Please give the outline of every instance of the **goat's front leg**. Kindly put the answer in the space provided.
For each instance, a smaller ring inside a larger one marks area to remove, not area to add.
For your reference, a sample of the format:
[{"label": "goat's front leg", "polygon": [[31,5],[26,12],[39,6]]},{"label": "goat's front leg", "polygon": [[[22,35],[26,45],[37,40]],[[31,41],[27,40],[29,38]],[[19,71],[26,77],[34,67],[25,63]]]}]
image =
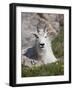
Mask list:
[{"label": "goat's front leg", "polygon": [[31,64],[34,65],[38,62],[35,60],[31,60]]}]

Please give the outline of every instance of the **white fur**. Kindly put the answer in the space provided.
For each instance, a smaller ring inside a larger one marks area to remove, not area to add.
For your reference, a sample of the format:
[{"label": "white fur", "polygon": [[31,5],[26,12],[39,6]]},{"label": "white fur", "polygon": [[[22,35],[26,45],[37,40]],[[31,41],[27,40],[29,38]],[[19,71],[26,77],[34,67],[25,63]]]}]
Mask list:
[{"label": "white fur", "polygon": [[[55,62],[57,60],[53,53],[51,44],[51,40],[47,33],[48,32],[45,32],[42,30],[41,29],[39,33],[37,33],[38,38],[36,38],[35,45],[36,50],[38,54],[39,60],[40,60],[45,64]],[[40,43],[44,43],[45,44],[44,47],[45,48],[41,48],[39,45]]]}]

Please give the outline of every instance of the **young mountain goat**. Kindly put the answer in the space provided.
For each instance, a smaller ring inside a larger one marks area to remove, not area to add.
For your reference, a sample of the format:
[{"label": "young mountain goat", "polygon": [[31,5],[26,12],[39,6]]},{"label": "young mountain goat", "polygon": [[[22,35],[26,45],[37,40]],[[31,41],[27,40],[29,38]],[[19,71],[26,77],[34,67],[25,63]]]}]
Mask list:
[{"label": "young mountain goat", "polygon": [[49,29],[48,31],[49,27],[48,29],[47,25],[44,24],[46,23],[40,22],[37,26],[37,33],[33,33],[33,35],[34,35],[36,39],[35,40],[35,45],[31,48],[29,48],[25,54],[25,56],[33,60],[30,62],[33,64],[40,64],[38,65],[45,64],[55,62],[57,60],[53,53],[51,43],[51,37],[50,36],[53,32],[52,33]]}]

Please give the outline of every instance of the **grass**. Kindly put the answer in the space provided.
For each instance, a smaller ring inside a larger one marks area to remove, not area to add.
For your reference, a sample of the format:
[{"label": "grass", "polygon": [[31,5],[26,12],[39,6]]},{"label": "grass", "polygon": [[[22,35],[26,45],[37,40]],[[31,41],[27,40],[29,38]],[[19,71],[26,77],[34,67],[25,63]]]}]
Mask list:
[{"label": "grass", "polygon": [[64,28],[62,27],[59,34],[58,35],[55,39],[54,41],[53,39],[52,45],[53,51],[56,57],[58,58],[64,56],[64,31],[62,29]]},{"label": "grass", "polygon": [[63,69],[64,71],[64,65],[63,60],[59,60],[61,61],[58,61],[54,63],[49,64],[40,66],[38,67],[33,66],[32,68],[24,67],[22,65],[22,77],[27,77],[40,76],[50,76],[61,75],[65,74],[64,73]]},{"label": "grass", "polygon": [[60,32],[58,35],[52,42],[52,46],[53,50],[54,53],[57,58],[61,58],[61,60],[57,61],[57,62],[45,65],[44,65],[37,67],[33,66],[32,68],[26,67],[22,65],[22,75],[21,73],[22,77],[27,77],[40,76],[49,76],[62,75],[64,74],[64,62],[63,58],[60,57],[64,57],[64,31],[62,26]]}]

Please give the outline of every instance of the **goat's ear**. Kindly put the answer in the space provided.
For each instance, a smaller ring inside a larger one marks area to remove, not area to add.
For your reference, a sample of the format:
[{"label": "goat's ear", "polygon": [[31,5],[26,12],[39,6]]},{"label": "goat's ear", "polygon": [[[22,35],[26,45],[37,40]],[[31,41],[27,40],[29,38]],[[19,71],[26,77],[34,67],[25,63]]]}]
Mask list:
[{"label": "goat's ear", "polygon": [[38,38],[38,35],[36,34],[32,34],[37,38]]}]

